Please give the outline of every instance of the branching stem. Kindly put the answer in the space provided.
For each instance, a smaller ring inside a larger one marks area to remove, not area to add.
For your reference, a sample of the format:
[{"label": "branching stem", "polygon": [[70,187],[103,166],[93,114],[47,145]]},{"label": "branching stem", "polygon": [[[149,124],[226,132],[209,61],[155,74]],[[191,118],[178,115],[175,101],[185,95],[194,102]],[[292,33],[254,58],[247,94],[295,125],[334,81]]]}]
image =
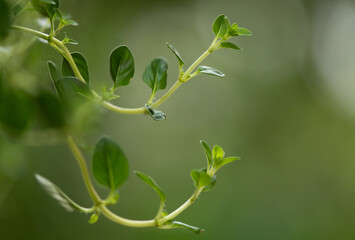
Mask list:
[{"label": "branching stem", "polygon": [[80,168],[83,178],[86,187],[95,205],[95,209],[99,211],[106,217],[114,222],[127,226],[132,227],[139,227],[137,228],[146,227],[153,227],[157,225],[157,221],[161,225],[168,221],[173,219],[193,204],[193,203],[198,197],[202,191],[202,188],[197,188],[191,197],[183,204],[174,211],[166,216],[162,218],[154,219],[148,220],[133,220],[124,218],[117,215],[112,212],[108,209],[104,200],[102,200],[96,191],[92,183],[86,162],[80,150],[70,135],[68,138],[68,143],[77,162]]},{"label": "branching stem", "polygon": [[[191,206],[201,193],[203,189],[198,187],[190,198],[174,211],[164,217],[160,217],[162,209],[160,207],[157,219],[145,220],[133,220],[124,218],[117,215],[112,212],[107,208],[105,200],[102,200],[95,189],[91,180],[87,165],[83,156],[80,150],[71,137],[69,135],[68,140],[69,146],[80,168],[86,188],[87,188],[88,192],[94,203],[94,208],[102,213],[106,217],[114,222],[131,227],[149,227],[160,226],[170,220],[175,218],[189,207]],[[53,36],[28,28],[16,25],[12,25],[12,29],[28,33],[48,41],[48,44],[62,54],[68,61],[76,77],[82,81],[85,82],[68,49],[62,42]],[[210,47],[190,66],[184,74],[179,74],[179,79],[174,84],[162,97],[151,105],[155,108],[159,106],[166,100],[185,82],[189,80],[197,74],[190,75],[196,68],[209,54],[213,52],[215,47],[219,43],[214,40]],[[106,101],[101,101],[101,104],[108,109],[117,112],[127,114],[140,114],[145,113],[146,109],[144,107],[136,108],[124,108],[116,106]],[[96,97],[100,97],[94,90],[93,92]],[[148,101],[152,101],[152,98]]]},{"label": "branching stem", "polygon": [[[67,47],[59,40],[53,36],[44,33],[39,31],[21,26],[16,25],[12,25],[12,29],[28,33],[48,41],[49,45],[51,46],[66,58],[72,69],[76,77],[85,83],[85,81],[76,65],[74,60],[71,55]],[[196,76],[196,74],[190,75],[207,56],[216,50],[216,46],[220,43],[215,39],[207,50],[189,67],[185,73],[181,75],[178,79],[168,91],[160,98],[156,101],[152,103],[154,95],[150,97],[149,102],[153,108],[157,108],[164,102],[185,82]],[[107,101],[103,100],[104,101],[100,101],[101,105],[110,110],[118,113],[127,114],[142,114],[146,112],[146,110],[144,107],[134,108],[126,108],[117,106]],[[92,90],[93,94],[99,99],[101,98],[96,92]]]}]

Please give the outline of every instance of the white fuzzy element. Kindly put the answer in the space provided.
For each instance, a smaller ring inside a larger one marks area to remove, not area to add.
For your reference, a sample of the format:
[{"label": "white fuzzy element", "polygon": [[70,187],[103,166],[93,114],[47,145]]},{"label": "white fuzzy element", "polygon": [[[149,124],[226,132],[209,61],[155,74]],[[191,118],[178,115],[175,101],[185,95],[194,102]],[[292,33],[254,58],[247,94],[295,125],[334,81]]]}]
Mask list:
[{"label": "white fuzzy element", "polygon": [[75,209],[68,199],[68,197],[54,184],[44,177],[38,174],[35,174],[35,176],[37,180],[40,184],[47,192],[50,195],[55,199],[59,202],[58,203],[68,211],[71,212],[75,210]]}]

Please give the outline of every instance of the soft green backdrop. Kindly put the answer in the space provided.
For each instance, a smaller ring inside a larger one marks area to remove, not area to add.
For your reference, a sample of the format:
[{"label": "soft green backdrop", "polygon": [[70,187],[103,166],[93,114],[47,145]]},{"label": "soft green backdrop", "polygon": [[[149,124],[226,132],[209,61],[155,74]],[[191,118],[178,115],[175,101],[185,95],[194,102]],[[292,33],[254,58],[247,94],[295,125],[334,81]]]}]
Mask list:
[{"label": "soft green backdrop", "polygon": [[[300,240],[355,239],[355,93],[355,74],[353,65],[355,61],[355,6],[354,1],[308,0],[218,0],[175,1],[159,0],[99,1],[87,0],[69,1],[61,0],[61,9],[71,14],[81,26],[66,29],[69,35],[81,43],[69,49],[82,52],[87,58],[91,72],[91,81],[98,90],[104,83],[109,84],[108,55],[114,47],[124,44],[129,46],[135,58],[136,74],[130,85],[119,90],[120,99],[115,102],[121,106],[138,107],[148,99],[150,91],[140,79],[145,67],[154,57],[163,56],[169,63],[168,79],[169,87],[176,79],[177,61],[165,45],[166,41],[174,45],[188,64],[201,54],[213,39],[211,25],[216,16],[224,12],[234,22],[253,30],[252,38],[238,38],[234,41],[245,51],[222,50],[213,54],[205,63],[224,72],[227,76],[222,79],[209,76],[200,76],[185,85],[159,108],[167,114],[167,121],[157,122],[146,116],[132,116],[115,114],[104,110],[100,118],[95,119],[96,129],[85,134],[86,142],[93,145],[100,135],[108,135],[117,140],[129,158],[132,170],[138,170],[153,176],[167,193],[167,209],[171,211],[186,200],[194,188],[189,175],[190,169],[204,167],[205,158],[198,140],[203,139],[211,145],[220,144],[228,155],[238,155],[243,159],[219,171],[217,186],[210,192],[206,193],[189,209],[177,218],[182,221],[205,228],[206,232],[198,236],[186,230],[133,229],[114,224],[103,217],[94,225],[87,224],[88,216],[66,212],[40,188],[33,176],[36,171],[55,182],[74,199],[86,205],[90,203],[77,166],[65,142],[35,147],[37,138],[26,144],[20,141],[1,139],[0,147],[0,239],[8,240],[105,239],[185,239]],[[119,204],[111,209],[128,218],[147,219],[153,217],[158,206],[158,197],[132,173],[127,183],[121,188]],[[59,62],[60,58],[53,50],[41,43],[35,43],[33,48],[39,56],[32,66],[41,81],[50,83],[45,62],[49,59]]]}]

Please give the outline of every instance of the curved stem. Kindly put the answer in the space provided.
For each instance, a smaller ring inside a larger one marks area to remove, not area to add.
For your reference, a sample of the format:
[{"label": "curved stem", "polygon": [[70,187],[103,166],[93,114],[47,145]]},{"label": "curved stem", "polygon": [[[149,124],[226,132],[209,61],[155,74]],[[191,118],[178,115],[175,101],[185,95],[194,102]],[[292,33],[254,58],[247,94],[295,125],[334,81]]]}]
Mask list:
[{"label": "curved stem", "polygon": [[100,197],[96,191],[91,181],[91,180],[87,166],[84,158],[80,150],[77,146],[73,140],[71,136],[69,136],[67,141],[69,146],[72,151],[73,154],[79,165],[85,184],[90,196],[91,197],[95,204],[101,204],[102,201]]},{"label": "curved stem", "polygon": [[183,82],[182,82],[178,80],[174,84],[163,96],[153,103],[152,102],[152,107],[155,108],[159,106],[173,94],[180,86]]},{"label": "curved stem", "polygon": [[136,108],[125,108],[117,106],[107,101],[103,101],[102,100],[101,105],[110,110],[118,113],[129,114],[142,114],[146,112],[146,109],[144,107]]},{"label": "curved stem", "polygon": [[[80,150],[73,140],[70,135],[68,138],[68,143],[79,165],[85,184],[90,196],[94,202],[97,210],[98,210],[105,216],[112,221],[126,226],[133,227],[151,227],[156,226],[158,220],[158,224],[163,224],[169,220],[173,219],[188,208],[195,201],[202,191],[202,188],[196,189],[193,195],[183,204],[174,211],[168,215],[164,217],[159,219],[143,220],[133,220],[124,218],[117,215],[110,211],[107,207],[104,202],[99,196],[94,187],[91,180],[85,160]],[[89,212],[92,212],[92,209],[85,209]]]},{"label": "curved stem", "polygon": [[99,205],[98,208],[104,216],[111,220],[112,221],[120,224],[125,226],[132,227],[153,227],[156,225],[155,220],[133,220],[124,218],[117,215],[112,212],[104,205]]},{"label": "curved stem", "polygon": [[50,37],[50,41],[51,41],[62,50],[64,54],[62,55],[66,58],[70,65],[76,77],[79,78],[82,82],[86,83],[79,70],[73,58],[72,57],[70,52],[66,46],[60,41],[56,38],[54,37]]},{"label": "curved stem", "polygon": [[212,45],[195,61],[190,67],[189,67],[182,77],[181,81],[184,82],[188,81],[190,79],[190,75],[193,70],[210,54],[214,51],[210,50]]},{"label": "curved stem", "polygon": [[189,207],[192,205],[201,193],[203,189],[201,188],[197,188],[194,193],[188,200],[175,210],[166,216],[160,219],[159,221],[163,223],[167,221],[171,220],[175,218]]},{"label": "curved stem", "polygon": [[[85,83],[85,81],[77,67],[74,60],[71,55],[67,47],[60,41],[56,38],[47,34],[28,28],[16,25],[11,26],[12,29],[28,33],[41,38],[48,41],[52,47],[53,47],[58,51],[66,58],[74,72],[75,76]],[[161,98],[151,104],[151,106],[155,108],[159,106],[164,102],[185,82],[191,79],[195,75],[191,76],[190,73],[211,53],[215,50],[214,47],[219,43],[214,40],[210,46],[187,70],[174,84]],[[126,108],[117,106],[107,101],[101,101],[101,105],[110,110],[118,113],[129,114],[141,114],[146,112],[146,109],[144,107],[134,108]],[[94,91],[92,91],[95,96],[99,98],[100,96]]]},{"label": "curved stem", "polygon": [[37,31],[33,29],[28,28],[16,25],[12,25],[11,28],[14,30],[16,30],[28,33],[41,38],[48,41],[49,35],[46,34],[42,32]]}]

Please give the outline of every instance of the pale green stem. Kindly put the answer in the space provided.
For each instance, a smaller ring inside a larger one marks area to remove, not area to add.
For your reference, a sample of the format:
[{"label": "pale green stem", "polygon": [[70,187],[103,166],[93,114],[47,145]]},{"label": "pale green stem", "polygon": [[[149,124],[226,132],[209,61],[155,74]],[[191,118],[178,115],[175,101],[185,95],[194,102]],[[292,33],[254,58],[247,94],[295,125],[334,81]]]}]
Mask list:
[{"label": "pale green stem", "polygon": [[134,220],[128,219],[118,216],[112,212],[104,205],[99,205],[98,208],[104,216],[111,220],[112,221],[120,224],[125,226],[132,227],[140,227],[138,228],[147,227],[154,227],[156,224],[154,219],[150,220]]},{"label": "pale green stem", "polygon": [[205,51],[192,65],[188,68],[184,74],[181,79],[182,82],[185,82],[189,80],[190,78],[190,73],[205,59],[208,55],[212,53],[211,48],[211,47]]},{"label": "pale green stem", "polygon": [[159,208],[156,216],[155,219],[159,219],[162,215],[164,210],[165,205],[165,201],[160,203],[160,207]]},{"label": "pale green stem", "polygon": [[82,173],[83,179],[90,196],[96,205],[97,204],[101,204],[102,201],[95,189],[92,183],[87,166],[84,158],[80,150],[77,146],[73,140],[71,136],[69,136],[68,139],[68,144],[75,158],[76,159]]},{"label": "pale green stem", "polygon": [[179,88],[182,83],[182,82],[178,80],[179,81],[176,81],[172,87],[159,99],[153,103],[152,104],[151,106],[154,108],[157,108],[159,106],[167,99]]},{"label": "pale green stem", "polygon": [[[161,219],[143,220],[132,220],[121,217],[113,213],[106,207],[92,184],[88,169],[84,158],[80,150],[70,136],[68,138],[68,143],[79,165],[83,178],[85,184],[90,196],[96,205],[96,209],[100,210],[108,219],[120,224],[131,227],[151,227],[156,226],[158,220],[159,224],[163,224],[167,221],[173,219],[188,208],[195,201],[202,191],[202,188],[198,188],[194,193],[187,201],[174,211]],[[32,34],[45,40],[52,43],[62,51],[61,53],[68,61],[73,70],[74,74],[81,80],[85,82],[72,57],[69,51],[63,43],[57,39],[46,34],[35,30],[16,25],[12,25],[12,29]],[[191,79],[190,73],[213,51],[213,47],[217,44],[215,41],[211,45],[208,50],[203,53],[188,69],[181,78],[179,78],[169,90],[158,100],[151,105],[156,108],[172,95],[180,86],[184,82]],[[145,113],[145,107],[137,108],[122,108],[114,105],[106,101],[101,101],[103,106],[113,111],[121,113],[132,114],[136,114]],[[164,206],[160,206],[158,213],[160,216]],[[98,94],[94,92],[95,96]]]},{"label": "pale green stem", "polygon": [[175,210],[166,216],[160,219],[159,222],[162,223],[166,222],[167,221],[171,220],[175,218],[189,207],[192,205],[201,193],[203,189],[201,188],[197,188],[199,189],[196,189],[193,195],[183,204]]},{"label": "pale green stem", "polygon": [[[66,58],[70,65],[76,77],[85,83],[85,81],[77,67],[69,51],[65,45],[60,41],[56,38],[35,30],[20,26],[12,25],[12,29],[17,30],[31,34],[46,40],[58,47],[54,47],[58,52],[58,48],[61,50],[60,53]],[[219,43],[215,39],[210,46],[187,70],[162,97],[155,102],[150,105],[154,108],[160,106],[164,102],[180,87],[182,83],[187,81],[196,75],[190,75],[191,72],[211,53],[215,50],[215,46]],[[144,107],[136,108],[125,108],[117,106],[106,101],[101,101],[101,105],[110,110],[116,112],[126,114],[141,114],[146,112],[146,109]],[[99,99],[99,95],[94,91],[92,91],[95,96]],[[155,97],[151,96],[148,102],[151,102],[151,99]]]},{"label": "pale green stem", "polygon": [[150,105],[151,105],[154,100],[154,99],[156,92],[157,84],[155,84],[152,90],[152,92],[149,99],[148,100],[147,104]]},{"label": "pale green stem", "polygon": [[[163,224],[167,221],[172,219],[176,217],[191,205],[197,198],[202,191],[202,188],[197,189],[191,197],[182,205],[174,211],[168,215],[160,219],[144,220],[133,220],[124,218],[117,215],[113,213],[105,206],[105,202],[100,198],[95,189],[91,181],[87,166],[84,158],[80,150],[71,137],[69,135],[68,139],[68,143],[78,163],[83,176],[84,181],[87,189],[96,206],[96,209],[100,211],[105,216],[112,221],[126,226],[133,227],[153,227],[157,225],[157,220],[159,224]],[[159,210],[158,215],[161,215],[162,207],[161,205]]]}]

